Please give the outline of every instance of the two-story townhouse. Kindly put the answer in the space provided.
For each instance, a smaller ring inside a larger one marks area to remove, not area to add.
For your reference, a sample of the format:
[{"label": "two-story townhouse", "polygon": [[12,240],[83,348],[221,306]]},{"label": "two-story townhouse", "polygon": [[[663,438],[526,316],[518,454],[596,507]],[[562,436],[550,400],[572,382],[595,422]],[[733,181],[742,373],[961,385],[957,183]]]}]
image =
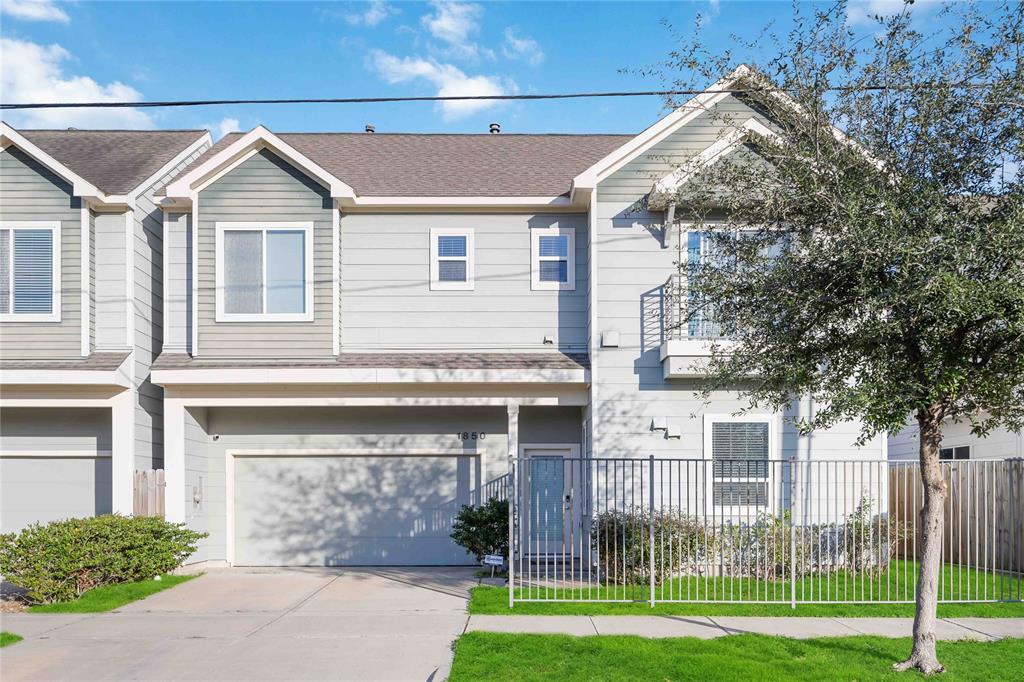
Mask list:
[{"label": "two-story townhouse", "polygon": [[[541,553],[557,552],[574,529],[567,526],[582,468],[551,464],[576,458],[647,458],[851,461],[885,460],[885,439],[855,448],[856,423],[801,437],[787,420],[815,409],[806,399],[783,414],[735,414],[743,405],[738,390],[717,392],[707,406],[694,398],[714,321],[676,325],[687,305],[674,284],[678,261],[703,256],[704,239],[686,223],[686,207],[662,201],[704,164],[742,147],[747,132],[772,130],[761,109],[736,92],[747,72],[742,68],[638,135],[275,133],[261,127],[188,152],[196,157],[169,182],[140,182],[159,207],[147,236],[162,283],[142,320],[160,331],[160,356],[123,383],[132,388],[148,370],[151,384],[163,388],[163,462],[113,428],[113,510],[130,511],[130,469],[163,465],[167,479],[166,517],[210,533],[194,560],[256,565],[459,564],[471,559],[448,538],[457,508],[504,490],[509,469],[521,458],[519,494],[528,495],[528,536],[545,538]],[[710,513],[738,506],[775,511],[793,504],[782,481],[757,463],[742,482],[721,474],[720,467],[703,466],[686,494]],[[18,409],[41,388],[18,385]],[[66,386],[49,386],[45,398],[67,400]],[[90,198],[88,221],[98,222],[104,207]],[[123,390],[108,386],[106,395],[81,399],[117,401]],[[804,499],[827,498],[823,490],[806,490]],[[73,421],[54,415],[62,429]]]},{"label": "two-story townhouse", "polygon": [[162,213],[153,202],[153,193],[211,144],[208,131],[140,131],[16,130],[0,122],[0,464],[0,532],[10,532],[33,522],[112,512],[132,514],[133,471],[162,467],[162,390],[149,381],[149,367],[161,348],[162,274]]},{"label": "two-story townhouse", "polygon": [[[165,343],[152,379],[165,388],[167,515],[211,534],[198,559],[246,565],[451,564],[470,560],[448,537],[454,512],[501,487],[515,457],[544,466],[528,467],[531,534],[563,545],[572,467],[549,466],[553,458],[670,456],[700,459],[735,457],[759,460],[883,460],[885,439],[855,448],[856,423],[801,437],[785,418],[809,413],[814,404],[802,400],[785,414],[735,414],[743,405],[736,390],[720,392],[706,406],[693,397],[712,324],[671,327],[665,320],[678,254],[701,253],[701,237],[686,226],[684,207],[657,204],[655,194],[693,175],[679,171],[742,147],[745,131],[771,128],[758,109],[728,90],[746,74],[742,69],[638,135],[533,135],[275,134],[264,128],[226,137],[165,188],[165,248],[176,265],[166,270]],[[766,475],[741,482],[708,480],[697,485],[710,507],[740,504],[778,509],[786,492]],[[732,124],[710,111],[728,110]]]}]

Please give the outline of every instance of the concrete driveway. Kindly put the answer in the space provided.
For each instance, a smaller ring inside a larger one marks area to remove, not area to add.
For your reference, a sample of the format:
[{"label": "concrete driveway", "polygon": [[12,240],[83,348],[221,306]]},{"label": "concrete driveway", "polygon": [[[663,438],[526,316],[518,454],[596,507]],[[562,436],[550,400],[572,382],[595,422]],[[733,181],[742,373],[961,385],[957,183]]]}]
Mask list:
[{"label": "concrete driveway", "polygon": [[0,619],[2,629],[22,635],[25,640],[0,652],[0,677],[6,682],[17,680],[270,680],[293,679],[399,680],[444,680],[451,664],[451,644],[466,629],[468,589],[476,584],[472,569],[215,569],[192,581],[110,613],[81,615],[5,614]]}]

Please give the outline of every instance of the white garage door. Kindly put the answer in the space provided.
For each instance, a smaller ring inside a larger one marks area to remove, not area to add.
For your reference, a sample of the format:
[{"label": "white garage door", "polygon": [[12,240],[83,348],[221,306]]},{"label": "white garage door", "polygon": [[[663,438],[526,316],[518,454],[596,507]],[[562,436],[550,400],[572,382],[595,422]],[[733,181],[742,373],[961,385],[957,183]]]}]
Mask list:
[{"label": "white garage door", "polygon": [[449,538],[452,522],[461,505],[470,503],[477,474],[477,458],[472,456],[239,456],[234,458],[234,563],[238,565],[309,566],[380,565],[467,565],[473,560]]}]

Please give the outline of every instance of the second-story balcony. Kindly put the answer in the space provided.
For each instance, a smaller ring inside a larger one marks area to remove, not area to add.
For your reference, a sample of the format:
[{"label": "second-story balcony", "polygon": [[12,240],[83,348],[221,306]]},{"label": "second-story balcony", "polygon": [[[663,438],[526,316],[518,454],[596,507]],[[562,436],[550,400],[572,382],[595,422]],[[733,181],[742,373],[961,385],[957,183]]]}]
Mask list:
[{"label": "second-story balcony", "polygon": [[660,351],[664,379],[696,378],[703,375],[714,346],[722,347],[723,341],[719,326],[714,319],[713,312],[706,306],[699,306],[687,286],[687,276],[683,273],[675,273],[668,278],[663,286],[661,304],[661,334],[662,340]]}]

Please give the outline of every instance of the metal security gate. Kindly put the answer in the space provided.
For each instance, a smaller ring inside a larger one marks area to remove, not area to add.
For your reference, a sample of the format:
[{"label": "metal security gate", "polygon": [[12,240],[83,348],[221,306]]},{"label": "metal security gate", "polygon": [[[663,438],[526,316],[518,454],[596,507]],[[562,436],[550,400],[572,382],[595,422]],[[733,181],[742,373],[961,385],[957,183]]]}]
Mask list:
[{"label": "metal security gate", "polygon": [[[519,601],[685,602],[810,604],[815,603],[913,603],[921,541],[918,516],[924,495],[916,462],[814,460],[627,458],[517,458],[510,482],[510,606]],[[940,464],[948,485],[939,600],[945,602],[986,601],[1021,601],[1024,596],[1024,460],[956,460]]]}]

